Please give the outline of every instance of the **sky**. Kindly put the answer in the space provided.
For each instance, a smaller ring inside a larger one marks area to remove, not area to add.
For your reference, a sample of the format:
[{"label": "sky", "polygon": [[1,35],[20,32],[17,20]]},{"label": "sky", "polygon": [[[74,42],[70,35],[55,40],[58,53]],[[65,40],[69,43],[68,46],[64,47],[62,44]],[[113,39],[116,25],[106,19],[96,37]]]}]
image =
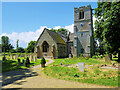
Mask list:
[{"label": "sky", "polygon": [[16,49],[16,42],[18,38],[19,40],[19,46],[25,48],[26,48],[29,42],[32,41],[37,40],[39,36],[42,32],[45,27],[50,29],[52,28],[57,29],[61,28],[65,28],[72,32],[73,32],[74,20],[74,7],[86,6],[90,4],[91,4],[92,9],[96,8],[97,6],[97,2],[3,2],[2,5],[2,32],[0,36],[8,36],[10,40],[10,42]]}]

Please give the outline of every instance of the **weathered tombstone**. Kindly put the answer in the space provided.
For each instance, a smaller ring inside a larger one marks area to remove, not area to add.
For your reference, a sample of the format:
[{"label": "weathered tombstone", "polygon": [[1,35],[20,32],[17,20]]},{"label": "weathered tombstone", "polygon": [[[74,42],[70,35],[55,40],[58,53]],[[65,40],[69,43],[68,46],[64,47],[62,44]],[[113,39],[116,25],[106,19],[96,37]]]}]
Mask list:
[{"label": "weathered tombstone", "polygon": [[18,63],[20,64],[20,59],[18,59]]},{"label": "weathered tombstone", "polygon": [[26,58],[26,54],[25,53],[24,58]]},{"label": "weathered tombstone", "polygon": [[15,60],[19,59],[18,58],[18,55],[15,55]]},{"label": "weathered tombstone", "polygon": [[105,57],[105,62],[107,63],[111,63],[110,56],[107,54]]},{"label": "weathered tombstone", "polygon": [[73,55],[69,54],[69,58],[72,58],[72,56]]},{"label": "weathered tombstone", "polygon": [[32,60],[32,54],[29,56],[30,60],[31,62]]},{"label": "weathered tombstone", "polygon": [[84,63],[78,63],[78,66],[80,71],[84,71]]},{"label": "weathered tombstone", "polygon": [[22,60],[23,65],[25,65],[25,59]]},{"label": "weathered tombstone", "polygon": [[13,57],[14,56],[10,55],[10,59],[13,59]]},{"label": "weathered tombstone", "polygon": [[36,62],[37,58],[35,55],[33,58],[34,62]]}]

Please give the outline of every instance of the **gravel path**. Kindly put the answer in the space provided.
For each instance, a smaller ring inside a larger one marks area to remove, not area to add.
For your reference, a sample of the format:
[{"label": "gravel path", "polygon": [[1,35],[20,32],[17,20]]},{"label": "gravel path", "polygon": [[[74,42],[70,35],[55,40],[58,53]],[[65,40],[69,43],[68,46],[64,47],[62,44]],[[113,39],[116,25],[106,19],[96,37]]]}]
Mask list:
[{"label": "gravel path", "polygon": [[[41,66],[39,65],[37,66],[35,66],[31,68],[26,69],[22,69],[14,71],[6,72],[1,75],[3,76],[2,79],[3,79],[2,88],[113,88],[109,86],[96,85],[92,84],[86,84],[73,81],[68,81],[52,78],[47,76],[42,72],[42,68],[40,68]],[[49,62],[46,63],[47,66],[49,64],[55,61],[49,59]]]}]

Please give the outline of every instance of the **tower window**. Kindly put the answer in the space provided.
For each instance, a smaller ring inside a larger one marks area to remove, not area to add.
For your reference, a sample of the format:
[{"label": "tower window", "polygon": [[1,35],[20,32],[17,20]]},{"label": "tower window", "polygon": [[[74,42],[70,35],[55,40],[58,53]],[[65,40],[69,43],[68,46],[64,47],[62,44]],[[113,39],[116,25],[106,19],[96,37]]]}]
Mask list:
[{"label": "tower window", "polygon": [[84,17],[84,11],[80,11],[79,14],[79,19],[83,19]]}]

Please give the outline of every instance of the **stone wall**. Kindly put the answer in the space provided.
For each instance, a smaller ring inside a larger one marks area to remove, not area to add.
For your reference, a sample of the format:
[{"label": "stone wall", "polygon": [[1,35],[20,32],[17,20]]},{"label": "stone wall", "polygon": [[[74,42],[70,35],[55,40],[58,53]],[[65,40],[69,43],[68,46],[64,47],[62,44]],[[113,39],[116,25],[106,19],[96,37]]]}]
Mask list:
[{"label": "stone wall", "polygon": [[[53,57],[54,56],[54,57],[58,57],[58,54],[57,54],[57,45],[54,40],[51,38],[51,36],[47,33],[47,31],[44,31],[44,34],[42,34],[41,38],[39,39],[37,46],[35,48],[36,49],[35,52],[37,52],[37,57],[43,57],[45,55]],[[47,53],[43,53],[43,51],[42,51],[42,45],[45,40],[49,44],[49,51]],[[52,52],[52,45],[54,45],[54,53],[55,55],[53,55],[53,52]],[[37,48],[36,48],[37,47]]]}]

